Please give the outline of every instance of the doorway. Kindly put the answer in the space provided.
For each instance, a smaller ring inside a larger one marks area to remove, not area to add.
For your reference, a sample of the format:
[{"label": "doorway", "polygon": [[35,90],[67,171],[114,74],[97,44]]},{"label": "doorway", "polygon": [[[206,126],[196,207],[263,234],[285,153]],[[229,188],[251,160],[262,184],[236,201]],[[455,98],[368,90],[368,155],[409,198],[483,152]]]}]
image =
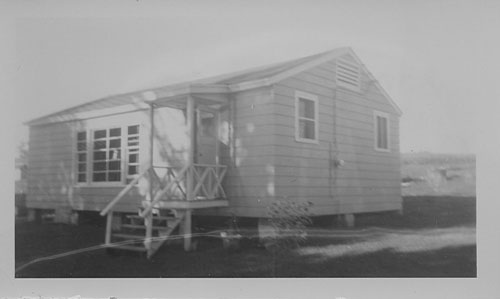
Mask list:
[{"label": "doorway", "polygon": [[197,116],[195,158],[195,163],[200,164],[208,164],[213,165],[217,164],[217,144],[218,140],[217,136],[218,128],[218,112],[210,109],[198,108],[197,111]]}]

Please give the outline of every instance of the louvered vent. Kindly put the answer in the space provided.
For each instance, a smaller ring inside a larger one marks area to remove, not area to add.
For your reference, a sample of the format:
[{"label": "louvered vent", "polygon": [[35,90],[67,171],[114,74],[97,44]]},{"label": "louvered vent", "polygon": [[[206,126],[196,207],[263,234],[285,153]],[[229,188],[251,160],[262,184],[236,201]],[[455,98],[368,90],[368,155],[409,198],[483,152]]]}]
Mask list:
[{"label": "louvered vent", "polygon": [[341,86],[358,91],[359,91],[360,87],[360,73],[359,66],[353,63],[342,60],[337,60],[336,75],[336,80],[338,85]]}]

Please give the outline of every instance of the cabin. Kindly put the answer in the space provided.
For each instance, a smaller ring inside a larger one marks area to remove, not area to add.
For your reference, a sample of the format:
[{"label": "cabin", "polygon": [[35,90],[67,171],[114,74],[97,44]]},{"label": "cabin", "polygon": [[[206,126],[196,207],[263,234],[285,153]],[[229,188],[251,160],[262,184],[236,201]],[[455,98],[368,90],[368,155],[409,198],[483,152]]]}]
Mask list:
[{"label": "cabin", "polygon": [[26,205],[32,220],[44,211],[52,211],[55,222],[70,222],[78,212],[96,211],[107,219],[105,242],[109,247],[147,252],[150,257],[177,227],[184,236],[184,246],[187,251],[191,248],[192,215],[250,217],[265,223],[269,205],[277,199],[312,203],[311,212],[314,216],[328,215],[344,217],[351,225],[356,213],[402,210],[400,178],[399,123],[401,111],[368,70],[351,48],[340,48],[311,56],[216,77],[111,96],[35,119],[27,123],[30,130],[28,184]]}]

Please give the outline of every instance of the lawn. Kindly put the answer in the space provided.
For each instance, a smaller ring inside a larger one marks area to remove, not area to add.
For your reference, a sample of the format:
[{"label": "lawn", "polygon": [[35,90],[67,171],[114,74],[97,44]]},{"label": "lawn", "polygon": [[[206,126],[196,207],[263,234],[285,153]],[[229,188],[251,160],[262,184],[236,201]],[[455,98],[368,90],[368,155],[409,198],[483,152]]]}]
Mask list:
[{"label": "lawn", "polygon": [[[132,254],[109,254],[102,248],[72,253],[71,251],[98,245],[103,242],[104,228],[90,224],[75,226],[59,224],[36,224],[24,222],[16,222],[16,278],[39,277],[150,277],[154,278],[167,277],[476,277],[476,201],[474,197],[404,197],[404,215],[394,213],[366,214],[358,217],[356,227],[352,229],[318,226],[309,228],[307,241],[298,248],[287,252],[272,253],[250,239],[238,250],[223,249],[221,240],[214,233],[198,238],[198,251],[185,253],[180,245],[163,246],[151,260]],[[58,254],[55,258],[41,259]]]}]

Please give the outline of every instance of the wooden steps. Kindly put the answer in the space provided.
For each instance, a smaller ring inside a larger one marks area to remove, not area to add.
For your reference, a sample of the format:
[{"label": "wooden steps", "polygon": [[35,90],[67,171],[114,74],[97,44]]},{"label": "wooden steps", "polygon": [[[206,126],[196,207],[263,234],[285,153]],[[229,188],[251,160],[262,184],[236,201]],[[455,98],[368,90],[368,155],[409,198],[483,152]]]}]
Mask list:
[{"label": "wooden steps", "polygon": [[107,248],[114,249],[125,250],[129,251],[142,252],[146,252],[147,250],[143,245],[142,247],[136,246],[125,245],[121,245],[119,246],[110,246]]},{"label": "wooden steps", "polygon": [[[145,218],[135,214],[121,215],[121,224],[119,229],[111,232],[110,243],[107,245],[109,249],[142,252],[146,252],[148,258],[154,254],[175,230],[183,218],[181,217],[176,217],[176,213],[173,213],[172,216],[163,216],[150,215]],[[148,241],[146,236],[147,232],[148,217],[152,217],[151,222],[151,239]]]}]

